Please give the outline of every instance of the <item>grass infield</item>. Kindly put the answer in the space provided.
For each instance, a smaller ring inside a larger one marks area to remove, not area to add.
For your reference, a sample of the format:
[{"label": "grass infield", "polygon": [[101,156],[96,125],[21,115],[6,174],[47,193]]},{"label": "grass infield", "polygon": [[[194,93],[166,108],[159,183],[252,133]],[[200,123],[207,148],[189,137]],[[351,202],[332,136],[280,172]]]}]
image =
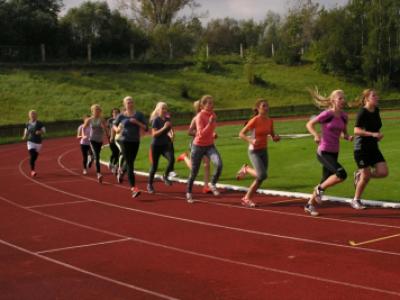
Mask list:
[{"label": "grass infield", "polygon": [[[263,183],[262,188],[285,191],[311,193],[314,186],[319,182],[322,172],[322,168],[316,157],[316,146],[311,136],[296,138],[283,137],[279,143],[273,143],[270,139],[268,148],[269,154],[269,160],[268,179]],[[371,180],[363,196],[364,199],[400,202],[400,187],[398,183],[400,179],[399,160],[400,154],[400,141],[398,137],[400,133],[400,118],[397,118],[398,112],[382,112],[384,138],[380,143],[380,148],[389,166],[389,178],[377,180]],[[216,142],[217,147],[222,156],[224,167],[219,183],[234,184],[248,187],[253,180],[249,177],[240,181],[235,181],[236,173],[243,163],[249,163],[247,152],[247,144],[237,137],[242,125],[229,125],[228,126],[218,127],[217,131],[219,136]],[[341,140],[341,149],[338,161],[344,166],[348,174],[348,180],[328,190],[327,194],[335,196],[352,197],[354,193],[352,175],[356,168],[353,156],[353,143]],[[275,129],[278,134],[287,135],[307,133],[305,126],[306,120],[275,121]],[[149,171],[148,155],[151,138],[147,136],[142,139],[135,165],[136,170]],[[185,131],[178,131],[174,145],[176,157],[184,151],[188,151],[189,137]],[[189,172],[184,163],[175,163],[175,169],[179,177],[187,178]],[[160,158],[159,172],[163,171],[166,165],[165,159]],[[109,156],[109,149],[105,148],[102,152],[102,159],[106,160]],[[348,129],[350,133],[354,125],[354,115],[351,115]],[[202,181],[202,170],[197,179]]]}]

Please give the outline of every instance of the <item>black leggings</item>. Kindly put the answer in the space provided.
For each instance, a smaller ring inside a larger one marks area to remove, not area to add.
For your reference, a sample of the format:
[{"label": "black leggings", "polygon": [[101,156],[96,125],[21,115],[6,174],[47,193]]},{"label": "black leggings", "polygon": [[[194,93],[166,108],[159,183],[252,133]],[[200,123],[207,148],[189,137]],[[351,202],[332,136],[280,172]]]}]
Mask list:
[{"label": "black leggings", "polygon": [[100,173],[100,154],[102,146],[102,142],[90,141],[91,148],[92,150],[96,165],[96,172],[99,173]]},{"label": "black leggings", "polygon": [[82,155],[82,159],[83,169],[85,169],[87,168],[88,160],[88,155],[92,153],[91,150],[90,145],[86,145],[82,144],[80,146]]},{"label": "black leggings", "polygon": [[118,146],[114,143],[116,142],[110,142],[109,146],[110,146],[111,153],[110,160],[110,164],[114,166],[117,166],[119,162],[119,158],[120,152]]},{"label": "black leggings", "polygon": [[155,174],[158,168],[158,166],[159,160],[161,155],[165,157],[167,159],[168,163],[164,176],[167,178],[169,174],[174,168],[174,161],[175,163],[174,155],[173,146],[172,142],[171,144],[161,145],[151,145],[152,165],[151,165],[149,177],[148,182],[151,186],[153,183]]},{"label": "black leggings", "polygon": [[326,179],[335,174],[339,179],[345,180],[347,176],[347,174],[345,170],[339,162],[338,164],[338,153],[334,153],[323,151],[317,153],[317,157],[320,162],[323,166],[321,183],[323,183]]},{"label": "black leggings", "polygon": [[39,155],[39,153],[35,150],[37,149],[31,149],[29,150],[30,158],[30,166],[32,171],[36,170],[35,169],[35,163]]},{"label": "black leggings", "polygon": [[133,187],[135,186],[134,164],[138,151],[140,143],[141,142],[132,142],[122,141],[124,142],[119,142],[121,149],[122,154],[124,158],[126,165],[126,169],[128,173],[128,178],[130,186]]}]

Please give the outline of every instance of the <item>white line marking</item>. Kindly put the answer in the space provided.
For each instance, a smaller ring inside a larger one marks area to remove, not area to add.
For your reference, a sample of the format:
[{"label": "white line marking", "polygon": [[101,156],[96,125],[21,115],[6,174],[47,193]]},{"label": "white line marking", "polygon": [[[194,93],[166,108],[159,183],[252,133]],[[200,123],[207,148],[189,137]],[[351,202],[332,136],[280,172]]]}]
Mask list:
[{"label": "white line marking", "polygon": [[[262,213],[269,213],[310,219],[310,215],[279,211],[262,208],[249,208],[230,204],[220,203],[204,200],[196,200],[195,198],[195,202],[204,203],[219,206],[230,207],[228,208],[242,209],[256,211]],[[348,220],[319,216],[317,220],[329,221],[343,223],[372,226],[373,227],[378,227],[400,229],[400,226],[391,225],[375,223]],[[75,150],[73,149],[68,151],[67,151],[60,155],[57,160],[59,165],[63,169],[67,172],[75,175],[79,176],[81,175],[73,171],[62,164],[61,159],[66,155]],[[186,200],[186,198],[172,195],[165,193],[157,192],[158,195],[163,195],[172,198]],[[103,184],[110,185],[119,188],[129,190],[129,188],[124,186],[103,181]],[[135,174],[142,176],[148,176],[148,173],[135,171]],[[80,176],[86,179],[97,183],[97,179],[88,177]],[[186,183],[186,180],[180,179],[172,179],[175,181],[181,183]],[[195,184],[203,186],[204,182],[195,181]],[[156,174],[155,178],[161,178],[162,176]],[[243,191],[247,191],[249,189],[242,187]],[[105,164],[103,161],[102,163],[104,166]]]},{"label": "white line marking", "polygon": [[1,239],[0,238],[0,243],[7,246],[36,257],[44,260],[64,267],[99,279],[121,286],[134,290],[155,296],[163,299],[174,300],[179,299],[164,294],[155,292],[144,288],[123,282],[118,280],[89,271],[61,261],[42,255],[38,253],[35,253],[29,250],[10,243]]},{"label": "white line marking", "polygon": [[35,252],[35,253],[40,254],[51,253],[69,250],[79,249],[82,248],[91,247],[95,246],[112,244],[119,243],[132,240],[130,239],[132,238],[122,238],[124,239],[119,239],[106,241],[94,243],[85,244],[73,246],[59,248],[44,250]]},{"label": "white line marking", "polygon": [[75,204],[86,203],[91,202],[87,200],[81,200],[79,201],[73,201],[67,202],[55,203],[43,204],[30,206],[26,206],[24,207],[32,209],[34,208],[38,208],[51,207],[58,206],[71,205]]},{"label": "white line marking", "polygon": [[[73,179],[69,180],[50,180],[45,182],[49,184],[52,183],[57,183],[55,184],[59,183],[62,184],[67,183],[78,182],[82,180],[80,179]],[[35,183],[27,183],[24,185],[32,185]]]},{"label": "white line marking", "polygon": [[207,222],[184,218],[177,217],[158,213],[136,209],[102,201],[72,193],[50,186],[35,180],[30,177],[23,172],[22,168],[22,164],[25,160],[22,160],[19,166],[20,172],[24,176],[29,180],[37,182],[37,184],[54,191],[80,199],[86,200],[106,206],[143,214],[173,220],[194,224],[216,228],[257,235],[277,238],[290,240],[300,242],[309,243],[327,246],[332,246],[341,248],[350,249],[354,251],[362,251],[374,253],[387,254],[396,256],[400,256],[400,253],[374,249],[358,247],[358,248],[351,247],[350,245],[344,244],[340,244],[309,239],[275,234],[253,230],[251,230],[235,227],[226,226],[218,224]]},{"label": "white line marking", "polygon": [[[395,291],[387,290],[345,282],[310,275],[301,273],[288,271],[280,269],[272,268],[229,259],[225,258],[188,250],[182,248],[174,247],[158,243],[132,237],[124,236],[134,242],[152,246],[186,254],[205,258],[218,261],[260,270],[266,271],[297,277],[348,287],[387,294],[400,296],[400,293]],[[76,270],[80,272],[118,284],[130,287],[131,285],[94,273],[88,271],[39,254],[9,243],[0,239],[0,243],[4,244],[19,250],[49,261],[62,265],[62,266]],[[54,216],[38,212],[34,210],[27,209],[35,213],[54,219],[83,228],[87,228],[97,232],[103,232],[103,230],[64,219],[54,217]],[[0,199],[17,207],[24,209],[24,207],[12,201],[0,196]],[[133,285],[134,289],[141,289]],[[115,233],[114,233],[114,235],[120,235]],[[155,292],[147,291],[153,293]]]}]

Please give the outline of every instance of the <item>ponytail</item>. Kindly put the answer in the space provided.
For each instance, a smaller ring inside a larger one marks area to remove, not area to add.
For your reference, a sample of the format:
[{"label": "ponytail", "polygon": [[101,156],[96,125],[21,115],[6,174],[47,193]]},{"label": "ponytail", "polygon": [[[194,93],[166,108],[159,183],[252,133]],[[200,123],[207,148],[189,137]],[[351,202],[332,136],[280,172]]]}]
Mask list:
[{"label": "ponytail", "polygon": [[332,104],[332,100],[336,94],[340,93],[344,94],[343,90],[340,90],[340,89],[332,91],[329,97],[325,97],[320,94],[317,88],[313,89],[308,89],[309,92],[316,106],[321,109],[324,108],[330,108]]}]

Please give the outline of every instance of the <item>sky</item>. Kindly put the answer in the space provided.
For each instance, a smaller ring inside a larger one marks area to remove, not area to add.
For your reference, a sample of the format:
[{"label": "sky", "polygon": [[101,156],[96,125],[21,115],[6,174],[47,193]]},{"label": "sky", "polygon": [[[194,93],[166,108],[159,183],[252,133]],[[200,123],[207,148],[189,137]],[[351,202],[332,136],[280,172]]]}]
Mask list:
[{"label": "sky", "polygon": [[[237,19],[252,19],[259,21],[263,19],[269,10],[283,15],[291,5],[291,0],[195,0],[202,6],[196,10],[200,13],[207,12],[207,17],[202,22],[217,18],[231,17]],[[332,8],[336,6],[340,6],[346,4],[349,0],[318,0],[320,1],[313,0],[328,8]],[[65,6],[63,14],[69,8],[77,6],[86,0],[63,0]],[[116,7],[116,0],[106,0],[112,8]]]}]

